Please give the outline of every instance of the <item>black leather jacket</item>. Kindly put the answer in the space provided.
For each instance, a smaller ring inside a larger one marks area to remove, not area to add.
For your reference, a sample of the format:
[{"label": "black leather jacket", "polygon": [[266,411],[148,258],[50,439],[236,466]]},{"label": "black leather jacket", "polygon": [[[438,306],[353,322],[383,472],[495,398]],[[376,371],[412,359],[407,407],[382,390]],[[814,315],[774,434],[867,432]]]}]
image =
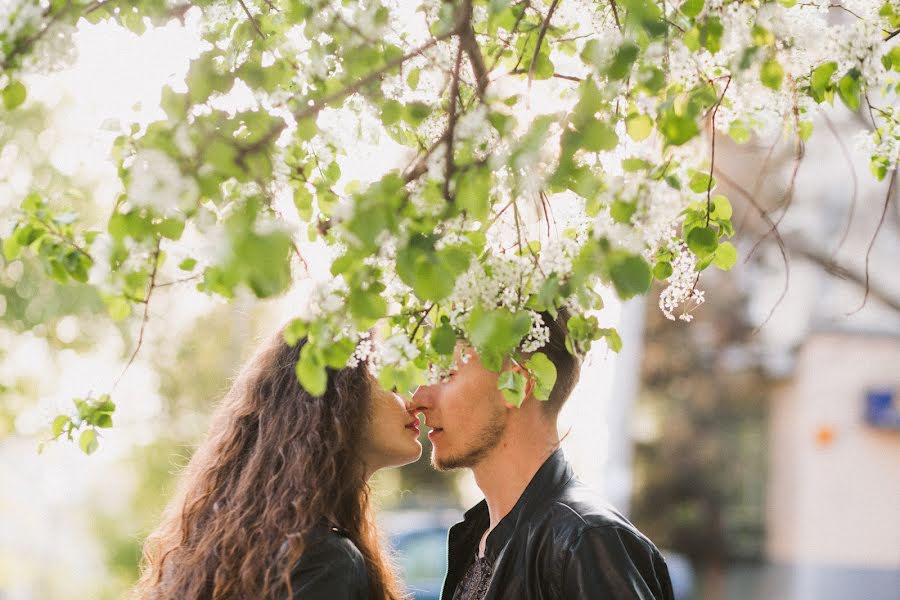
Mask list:
[{"label": "black leather jacket", "polygon": [[292,572],[292,595],[290,599],[285,595],[281,600],[365,600],[369,598],[368,576],[364,558],[357,546],[337,529],[321,526],[315,530],[309,544]]},{"label": "black leather jacket", "polygon": [[[597,492],[580,483],[559,448],[539,469],[511,511],[498,524],[487,538],[485,556],[492,565],[493,576],[484,599],[547,600],[551,599],[642,600],[673,600],[674,596],[666,564],[654,544],[619,513],[604,503]],[[441,596],[442,600],[452,600],[456,588],[476,555],[481,537],[490,524],[487,504],[483,501],[465,513],[465,520],[451,527],[448,540],[449,550],[448,571]]]}]

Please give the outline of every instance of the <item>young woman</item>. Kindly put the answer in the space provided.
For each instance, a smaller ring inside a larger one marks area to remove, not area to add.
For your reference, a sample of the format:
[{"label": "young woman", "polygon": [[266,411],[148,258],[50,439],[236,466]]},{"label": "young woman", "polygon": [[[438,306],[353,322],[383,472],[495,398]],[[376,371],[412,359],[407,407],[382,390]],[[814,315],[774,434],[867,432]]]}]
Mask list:
[{"label": "young woman", "polygon": [[143,574],[134,592],[139,599],[218,600],[246,599],[307,600],[393,600],[401,597],[399,587],[379,543],[369,501],[367,480],[377,469],[415,462],[423,452],[418,439],[418,422],[402,398],[379,387],[365,365],[328,372],[327,392],[314,398],[299,385],[294,368],[304,341],[291,348],[278,333],[245,368],[214,416],[210,430],[183,473],[178,492],[167,509],[163,524],[145,541]]}]

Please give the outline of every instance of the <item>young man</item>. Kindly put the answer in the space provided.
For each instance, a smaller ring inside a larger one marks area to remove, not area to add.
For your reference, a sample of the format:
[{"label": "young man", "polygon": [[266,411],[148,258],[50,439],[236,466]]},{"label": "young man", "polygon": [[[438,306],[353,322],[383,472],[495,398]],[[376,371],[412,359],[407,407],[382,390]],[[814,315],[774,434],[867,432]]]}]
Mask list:
[{"label": "young man", "polygon": [[465,518],[449,531],[449,564],[441,598],[445,600],[547,599],[648,600],[674,600],[666,564],[655,546],[618,512],[604,503],[598,493],[579,482],[561,452],[556,417],[579,377],[580,360],[565,350],[565,315],[555,321],[545,314],[544,319],[551,331],[550,342],[541,349],[557,367],[557,381],[548,401],[537,401],[531,393],[533,382],[529,382],[525,400],[519,409],[507,404],[497,387],[498,375],[485,369],[472,349],[458,348],[467,358],[445,383],[420,387],[413,399],[418,411],[424,414],[433,446],[432,462],[438,470],[470,468],[486,499],[465,513]]}]

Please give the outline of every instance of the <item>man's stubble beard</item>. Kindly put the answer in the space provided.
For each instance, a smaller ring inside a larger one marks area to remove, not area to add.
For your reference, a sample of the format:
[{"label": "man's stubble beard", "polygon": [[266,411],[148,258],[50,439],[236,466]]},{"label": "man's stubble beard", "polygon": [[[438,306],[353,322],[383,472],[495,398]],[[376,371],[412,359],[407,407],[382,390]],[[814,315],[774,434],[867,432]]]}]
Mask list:
[{"label": "man's stubble beard", "polygon": [[445,471],[463,468],[473,468],[499,444],[506,429],[506,422],[501,410],[489,420],[487,424],[477,435],[474,443],[459,456],[451,456],[439,461],[436,455],[436,450],[432,447],[431,461],[434,468],[439,471]]}]

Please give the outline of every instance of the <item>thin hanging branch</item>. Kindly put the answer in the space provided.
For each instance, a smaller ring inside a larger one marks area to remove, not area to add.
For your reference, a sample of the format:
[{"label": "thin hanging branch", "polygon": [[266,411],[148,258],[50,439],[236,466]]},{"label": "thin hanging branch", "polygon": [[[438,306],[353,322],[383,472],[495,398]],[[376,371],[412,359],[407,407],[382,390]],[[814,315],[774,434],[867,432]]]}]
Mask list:
[{"label": "thin hanging branch", "polygon": [[831,120],[823,110],[822,115],[827,126],[838,144],[845,159],[851,176],[853,189],[850,206],[848,213],[847,223],[839,241],[832,254],[832,258],[836,256],[848,237],[852,225],[854,213],[858,198],[858,180],[852,158],[842,138]]},{"label": "thin hanging branch", "polygon": [[863,299],[859,307],[846,314],[849,316],[859,312],[866,304],[870,291],[870,279],[869,264],[871,252],[885,220],[886,214],[892,197],[892,193],[897,173],[897,167],[895,166],[892,172],[879,221],[871,240],[867,248],[865,259],[865,291]]},{"label": "thin hanging branch", "polygon": [[[771,233],[775,239],[785,267],[784,276],[784,282],[781,293],[765,318],[755,329],[753,333],[755,334],[765,326],[771,318],[777,308],[784,299],[787,293],[790,277],[790,266],[785,243],[777,227],[768,214],[756,201],[753,195],[742,186],[735,180],[719,169],[716,174],[721,179],[741,194],[756,211],[759,216],[768,224],[770,228],[767,234]],[[746,263],[750,258],[749,253],[744,261]]]},{"label": "thin hanging branch", "polygon": [[145,331],[149,316],[149,309],[151,297],[154,290],[157,286],[156,279],[159,263],[161,238],[157,238],[156,247],[152,254],[152,265],[147,293],[142,301],[144,305],[143,313],[136,346],[125,366],[111,387],[114,391],[124,375],[133,363],[142,346]]},{"label": "thin hanging branch", "polygon": [[706,206],[707,210],[706,227],[709,228],[710,219],[710,215],[712,211],[711,202],[711,191],[715,166],[716,138],[716,118],[717,112],[726,94],[731,82],[732,78],[729,76],[722,92],[712,112],[711,119],[711,162],[709,176],[706,193],[707,199]]}]

